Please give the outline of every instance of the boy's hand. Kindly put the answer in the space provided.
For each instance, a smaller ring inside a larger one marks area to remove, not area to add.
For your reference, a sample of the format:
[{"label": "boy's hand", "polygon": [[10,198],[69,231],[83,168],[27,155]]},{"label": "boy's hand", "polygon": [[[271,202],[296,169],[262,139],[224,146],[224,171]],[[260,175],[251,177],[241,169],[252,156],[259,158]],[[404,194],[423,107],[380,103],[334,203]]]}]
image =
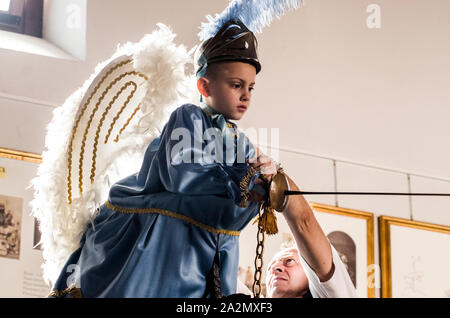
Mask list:
[{"label": "boy's hand", "polygon": [[[259,193],[259,192],[252,190],[250,193],[248,200],[251,202],[262,202],[266,200],[266,197]],[[265,180],[264,182],[261,178],[257,178],[255,181],[255,185],[260,185],[264,187],[265,185]]]},{"label": "boy's hand", "polygon": [[[276,163],[270,157],[263,154],[258,147],[256,147],[257,151],[257,158],[250,158],[248,161],[253,168],[259,168],[262,175],[263,179],[259,178],[255,180],[255,184],[259,184],[264,186],[271,181],[273,176],[277,174],[277,170]],[[254,202],[263,202],[266,198],[259,193],[255,191],[251,191],[250,194],[249,201]]]},{"label": "boy's hand", "polygon": [[257,150],[257,157],[255,158],[250,158],[248,161],[252,167],[257,168],[259,168],[261,172],[268,182],[270,182],[273,176],[277,174],[277,167],[275,161],[274,161],[268,156],[262,153],[258,147]]}]

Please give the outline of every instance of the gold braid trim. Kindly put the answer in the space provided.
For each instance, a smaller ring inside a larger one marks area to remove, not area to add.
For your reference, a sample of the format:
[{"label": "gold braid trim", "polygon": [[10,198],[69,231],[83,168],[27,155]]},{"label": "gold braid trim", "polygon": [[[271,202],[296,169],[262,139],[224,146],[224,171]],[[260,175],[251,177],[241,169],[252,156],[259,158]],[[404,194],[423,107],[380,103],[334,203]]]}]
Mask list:
[{"label": "gold braid trim", "polygon": [[133,88],[124,104],[120,110],[119,114],[115,117],[111,129],[120,114],[123,110],[128,104],[135,93],[137,89],[137,85],[134,81],[129,81],[124,84],[109,103],[102,115],[101,119],[96,131],[93,147],[94,149],[92,160],[91,172],[90,179],[92,184],[94,182],[96,167],[96,159],[98,147],[98,141],[100,136],[100,132],[103,125],[105,119],[111,108],[115,102],[125,89],[130,86],[133,86]]},{"label": "gold braid trim", "polygon": [[130,208],[120,207],[112,205],[109,201],[106,201],[105,206],[111,210],[124,213],[134,213],[141,214],[154,213],[163,215],[179,219],[186,222],[190,223],[202,229],[212,233],[219,234],[223,234],[233,236],[239,236],[241,232],[231,230],[221,229],[217,229],[205,224],[201,223],[194,219],[184,215],[174,212],[166,210],[155,208]]},{"label": "gold braid trim", "polygon": [[72,298],[83,298],[83,294],[82,293],[81,288],[76,287],[75,283],[70,286],[63,291],[59,290],[54,290],[46,297],[49,298],[63,298],[67,295],[68,295]]},{"label": "gold braid trim", "polygon": [[[120,130],[115,139],[113,140],[117,143],[119,141],[119,137],[129,124],[137,112],[140,108],[141,104],[139,104],[135,109],[131,116],[129,117],[127,121]],[[106,138],[105,140],[105,144],[107,142]],[[112,124],[111,126],[111,131],[112,129]]]},{"label": "gold braid trim", "polygon": [[146,79],[148,78],[144,75],[135,71],[129,71],[131,72],[126,72],[115,78],[102,93],[100,97],[90,115],[87,123],[84,132],[81,144],[80,156],[79,161],[79,189],[80,193],[83,193],[83,166],[84,154],[86,146],[86,141],[89,130],[94,117],[98,110],[101,103],[111,88],[118,82],[125,77],[130,75],[134,75],[142,77]]},{"label": "gold braid trim", "polygon": [[96,93],[101,85],[104,81],[113,71],[122,66],[132,62],[132,58],[122,62],[118,64],[113,67],[104,75],[91,93],[89,97],[82,107],[80,112],[76,120],[73,128],[69,146],[68,159],[68,179],[67,177],[68,184],[68,200],[69,204],[72,204],[72,188],[71,181],[72,159],[72,153],[73,143],[77,129],[86,109],[92,98]]},{"label": "gold braid trim", "polygon": [[257,169],[251,166],[247,172],[247,173],[243,178],[240,183],[241,195],[241,200],[239,204],[239,207],[246,207],[246,206],[249,196],[248,187],[249,189],[251,179],[253,175],[257,172]]}]

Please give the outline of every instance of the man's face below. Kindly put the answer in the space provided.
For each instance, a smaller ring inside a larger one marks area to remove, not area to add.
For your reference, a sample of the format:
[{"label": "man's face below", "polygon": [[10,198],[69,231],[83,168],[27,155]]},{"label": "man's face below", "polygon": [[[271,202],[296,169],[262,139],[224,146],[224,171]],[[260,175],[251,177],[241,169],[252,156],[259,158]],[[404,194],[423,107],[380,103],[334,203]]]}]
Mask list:
[{"label": "man's face below", "polygon": [[276,298],[291,298],[304,296],[308,289],[308,281],[306,276],[300,263],[298,252],[294,247],[283,251],[277,254],[270,263],[267,271],[266,282],[269,297]]}]

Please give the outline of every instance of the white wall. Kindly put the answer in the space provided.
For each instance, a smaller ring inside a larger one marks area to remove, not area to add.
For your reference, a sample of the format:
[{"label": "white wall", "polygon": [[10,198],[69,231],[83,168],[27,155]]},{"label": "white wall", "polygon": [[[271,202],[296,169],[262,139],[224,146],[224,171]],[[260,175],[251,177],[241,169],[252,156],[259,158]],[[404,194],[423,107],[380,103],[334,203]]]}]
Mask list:
[{"label": "white wall", "polygon": [[[244,127],[280,128],[280,148],[285,149],[279,160],[287,166],[301,188],[315,190],[333,190],[337,183],[337,189],[343,191],[409,191],[421,192],[430,191],[449,192],[450,163],[450,92],[449,87],[450,57],[450,2],[443,0],[421,1],[309,0],[304,7],[277,20],[258,37],[262,72],[258,76],[252,106],[239,126]],[[227,0],[164,1],[132,0],[91,0],[87,2],[86,27],[86,48],[84,60],[70,60],[0,49],[0,146],[38,153],[44,150],[45,127],[51,118],[53,107],[60,104],[88,78],[97,64],[111,56],[119,42],[136,41],[154,29],[157,21],[170,25],[177,36],[176,41],[190,48],[198,42],[197,31],[205,15],[219,12],[228,4]],[[450,225],[449,201],[445,199],[426,198],[378,198],[338,197],[338,206],[370,211],[377,215],[384,214]],[[369,29],[366,23],[368,6],[374,3],[381,7],[381,29]],[[336,203],[335,197],[308,198],[332,205]],[[335,171],[332,160],[337,160]]]},{"label": "white wall", "polygon": [[[432,176],[450,178],[448,125],[450,96],[448,85],[450,43],[448,39],[450,3],[444,0],[422,1],[338,1],[316,0],[307,2],[306,6],[276,21],[259,36],[260,54],[263,68],[258,78],[253,104],[241,126],[281,127],[281,142],[283,146],[312,153]],[[177,34],[177,42],[191,47],[198,41],[196,35],[200,23],[206,14],[218,12],[228,3],[224,0],[208,1],[116,1],[92,0],[87,3],[86,61],[63,60],[0,49],[0,60],[2,71],[0,78],[0,93],[46,101],[59,104],[92,73],[96,64],[110,56],[118,43],[137,40],[155,28],[155,23],[160,21],[170,25]],[[366,27],[367,5],[378,2],[381,9],[381,29],[370,29]],[[43,151],[43,143],[37,144],[33,141],[23,149],[38,152]],[[0,136],[0,144],[7,142]]]},{"label": "white wall", "polygon": [[43,34],[43,38],[57,45],[75,57],[81,60],[84,60],[86,56],[86,0],[61,0],[57,1],[53,0],[44,0]]}]

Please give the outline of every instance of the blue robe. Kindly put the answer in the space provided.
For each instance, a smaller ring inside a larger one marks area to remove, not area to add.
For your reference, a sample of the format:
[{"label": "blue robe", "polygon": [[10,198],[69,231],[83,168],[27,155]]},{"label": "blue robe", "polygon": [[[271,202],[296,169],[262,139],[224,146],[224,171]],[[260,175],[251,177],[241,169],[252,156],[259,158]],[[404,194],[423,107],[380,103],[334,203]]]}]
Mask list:
[{"label": "blue robe", "polygon": [[[255,156],[255,150],[244,134],[223,127],[224,117],[211,111],[209,107],[186,104],[175,110],[159,136],[147,148],[140,171],[114,184],[110,189],[108,201],[100,207],[97,215],[84,234],[79,247],[69,258],[53,288],[53,296],[68,296],[81,295],[85,297],[199,297],[208,296],[206,282],[215,258],[219,261],[221,294],[225,296],[236,293],[237,277],[239,258],[239,233],[258,212],[259,203],[247,202],[247,196],[259,174],[246,161]],[[226,144],[233,135],[234,145],[224,148],[223,158],[231,158],[226,155],[235,150],[234,160],[227,162],[213,162],[219,147],[212,151],[204,151],[212,139],[203,141],[200,134],[210,128],[222,132]],[[180,131],[179,127],[196,135],[180,149]],[[187,163],[191,155],[201,156],[200,161]],[[235,159],[240,150],[245,157],[244,162]],[[236,128],[234,124],[226,120],[226,126]]]}]

